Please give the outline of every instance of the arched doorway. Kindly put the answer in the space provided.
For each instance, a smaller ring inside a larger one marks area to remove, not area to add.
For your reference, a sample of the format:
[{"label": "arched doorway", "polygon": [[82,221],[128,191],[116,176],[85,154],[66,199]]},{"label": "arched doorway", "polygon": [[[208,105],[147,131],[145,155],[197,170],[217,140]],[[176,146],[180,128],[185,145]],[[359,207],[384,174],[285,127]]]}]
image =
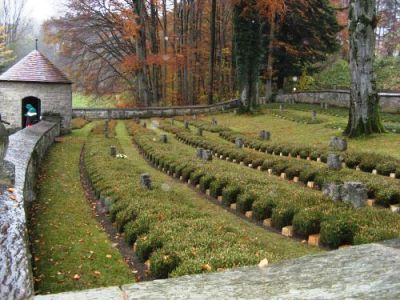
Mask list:
[{"label": "arched doorway", "polygon": [[22,128],[25,128],[27,119],[26,116],[27,110],[26,106],[29,104],[30,104],[36,109],[37,113],[37,118],[36,122],[38,122],[40,120],[41,112],[41,100],[35,97],[27,97],[22,100],[22,111],[21,109],[22,115]]}]

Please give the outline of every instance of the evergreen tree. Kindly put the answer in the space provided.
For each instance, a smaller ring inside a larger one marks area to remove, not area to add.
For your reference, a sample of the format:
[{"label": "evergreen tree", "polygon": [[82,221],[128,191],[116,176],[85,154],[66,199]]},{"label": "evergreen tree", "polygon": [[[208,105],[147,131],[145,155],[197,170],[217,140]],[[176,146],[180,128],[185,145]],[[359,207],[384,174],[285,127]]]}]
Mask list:
[{"label": "evergreen tree", "polygon": [[237,81],[239,86],[240,98],[241,101],[246,110],[250,110],[256,104],[257,98],[257,90],[260,67],[263,52],[262,45],[262,30],[261,19],[256,8],[256,0],[239,0],[234,5],[234,14],[233,18],[234,28],[234,48],[237,76]]},{"label": "evergreen tree", "polygon": [[276,41],[274,49],[274,69],[278,79],[278,87],[282,89],[284,77],[301,75],[304,67],[326,60],[327,54],[336,52],[339,48],[337,36],[341,29],[337,22],[335,11],[330,5],[328,0],[311,0],[307,1],[291,0],[286,0],[286,13],[275,36]]}]

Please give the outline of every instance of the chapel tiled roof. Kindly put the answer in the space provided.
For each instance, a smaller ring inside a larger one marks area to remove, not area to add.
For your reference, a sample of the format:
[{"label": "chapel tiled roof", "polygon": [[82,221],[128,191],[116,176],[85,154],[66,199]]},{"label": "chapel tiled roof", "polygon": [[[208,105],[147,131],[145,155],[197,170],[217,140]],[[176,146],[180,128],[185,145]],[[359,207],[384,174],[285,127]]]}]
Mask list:
[{"label": "chapel tiled roof", "polygon": [[1,75],[0,76],[0,81],[25,82],[50,83],[64,83],[68,84],[72,83],[63,72],[58,69],[53,63],[37,50],[34,50]]}]

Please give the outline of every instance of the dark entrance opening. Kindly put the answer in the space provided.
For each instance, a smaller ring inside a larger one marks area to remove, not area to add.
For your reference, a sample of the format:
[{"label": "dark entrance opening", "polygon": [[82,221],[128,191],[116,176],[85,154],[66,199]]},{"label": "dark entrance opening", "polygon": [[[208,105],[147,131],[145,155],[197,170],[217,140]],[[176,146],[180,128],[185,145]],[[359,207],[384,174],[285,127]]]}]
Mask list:
[{"label": "dark entrance opening", "polygon": [[22,100],[22,108],[21,113],[22,111],[22,128],[25,128],[27,124],[26,125],[27,121],[26,113],[27,115],[27,110],[26,106],[29,104],[30,104],[36,109],[37,113],[36,121],[35,119],[34,122],[35,123],[39,122],[41,114],[41,100],[35,97],[27,97]]}]

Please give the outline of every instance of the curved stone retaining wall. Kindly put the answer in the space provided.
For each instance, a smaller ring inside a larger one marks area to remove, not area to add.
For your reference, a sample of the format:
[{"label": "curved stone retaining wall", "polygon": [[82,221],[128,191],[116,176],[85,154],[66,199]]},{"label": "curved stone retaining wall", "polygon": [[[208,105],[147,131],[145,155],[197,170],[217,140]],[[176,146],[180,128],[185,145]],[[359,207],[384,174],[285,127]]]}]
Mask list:
[{"label": "curved stone retaining wall", "polygon": [[31,128],[27,128],[14,134],[9,137],[9,146],[5,157],[6,163],[6,173],[15,180],[15,190],[7,190],[3,185],[3,195],[0,196],[0,299],[24,299],[33,297],[33,281],[31,269],[31,259],[27,234],[26,219],[26,210],[30,202],[35,201],[35,194],[34,189],[38,167],[45,155],[49,146],[53,144],[55,137],[60,135],[60,126],[54,123],[42,121]]},{"label": "curved stone retaining wall", "polygon": [[240,104],[240,100],[231,100],[229,101],[223,102],[211,105],[187,106],[163,107],[134,108],[132,109],[87,109],[81,108],[73,109],[73,117],[79,117],[91,119],[126,119],[138,117],[144,118],[151,117],[170,117],[184,115],[188,115],[208,113],[218,112],[238,107]]},{"label": "curved stone retaining wall", "polygon": [[[327,103],[330,105],[340,107],[349,107],[350,99],[350,92],[346,90],[328,90],[322,91],[299,92],[288,94],[278,95],[275,100],[278,102],[288,103],[294,100],[297,103],[303,103],[314,104]],[[400,93],[379,93],[380,99],[380,105],[383,112],[400,113]]]}]

